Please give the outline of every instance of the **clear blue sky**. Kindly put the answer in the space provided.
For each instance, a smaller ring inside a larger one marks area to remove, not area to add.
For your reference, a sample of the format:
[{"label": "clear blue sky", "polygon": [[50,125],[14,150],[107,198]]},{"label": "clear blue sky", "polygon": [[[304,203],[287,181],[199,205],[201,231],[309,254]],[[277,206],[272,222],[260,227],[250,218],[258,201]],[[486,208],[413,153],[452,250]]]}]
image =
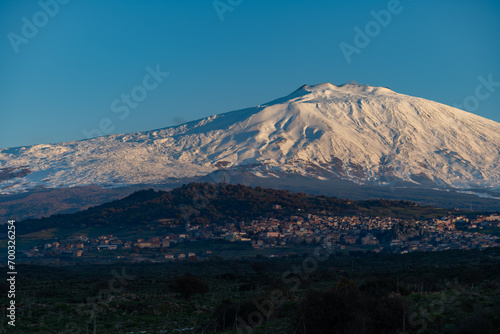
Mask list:
[{"label": "clear blue sky", "polygon": [[[329,82],[340,84],[351,81],[390,88],[398,92],[421,97],[451,105],[460,104],[466,99],[477,114],[500,122],[500,87],[481,88],[477,99],[478,76],[500,83],[500,0],[446,0],[442,1],[402,0],[396,8],[390,1],[270,0],[220,0],[227,11],[218,13],[212,0],[181,1],[155,0],[72,0],[56,9],[53,0],[32,1],[2,0],[0,6],[0,148],[84,139],[84,130],[98,129],[100,121],[105,133],[123,133],[161,128],[219,113],[261,104],[289,93],[302,85]],[[365,30],[367,23],[373,36],[368,46],[361,45],[348,63],[339,45],[344,42],[355,47],[355,27]],[[381,12],[389,7],[394,11],[388,24],[369,24],[374,18],[370,11]],[[145,76],[158,65],[161,71],[170,73],[159,83]],[[133,92],[139,100],[126,103],[121,96]],[[37,33],[29,29],[34,22],[39,25]],[[51,15],[40,12],[44,6]]]}]

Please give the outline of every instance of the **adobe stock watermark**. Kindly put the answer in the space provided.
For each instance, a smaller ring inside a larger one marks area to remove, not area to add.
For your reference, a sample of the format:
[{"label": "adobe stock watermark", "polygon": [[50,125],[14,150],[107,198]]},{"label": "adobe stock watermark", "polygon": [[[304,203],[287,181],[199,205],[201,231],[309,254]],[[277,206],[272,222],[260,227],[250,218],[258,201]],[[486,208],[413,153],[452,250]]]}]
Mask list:
[{"label": "adobe stock watermark", "polygon": [[224,21],[224,14],[227,12],[233,12],[235,8],[242,4],[243,0],[214,0],[213,2],[213,6],[221,22]]},{"label": "adobe stock watermark", "polygon": [[41,0],[37,3],[41,9],[32,15],[31,20],[25,16],[21,17],[22,25],[19,35],[11,31],[6,35],[15,53],[19,54],[19,46],[23,44],[28,44],[30,40],[36,37],[40,29],[46,26],[50,20],[58,14],[62,5],[66,5],[71,0]]},{"label": "adobe stock watermark", "polygon": [[493,81],[492,74],[489,74],[486,80],[482,75],[477,77],[479,83],[476,87],[473,95],[469,95],[464,99],[462,104],[454,104],[453,107],[471,112],[476,111],[480,105],[480,101],[484,101],[490,97],[495,91],[495,87],[500,87],[500,82]]},{"label": "adobe stock watermark", "polygon": [[[311,274],[316,271],[320,263],[328,259],[334,250],[328,245],[330,238],[326,236],[321,244],[314,249],[313,255],[303,259],[301,265],[294,265],[291,269],[284,272],[281,277],[283,284],[292,284],[289,291],[294,291],[298,290],[303,281],[307,280]],[[237,331],[238,334],[249,333],[253,333],[253,328],[263,324],[268,321],[277,308],[284,304],[287,298],[280,289],[275,289],[269,293],[269,298],[259,301],[255,299],[254,304],[256,310],[250,313],[245,320],[240,316],[236,317]]]},{"label": "adobe stock watermark", "polygon": [[[412,312],[409,318],[409,323],[412,327],[416,329],[416,332],[411,333],[425,333],[428,327],[428,323],[432,323],[436,321],[436,318],[440,318],[446,310],[447,306],[453,305],[453,304],[463,293],[450,283],[448,281],[445,285],[449,291],[448,293],[444,291],[440,293],[438,298],[427,305],[421,306],[418,311]],[[403,331],[399,334],[410,334],[406,331]]]},{"label": "adobe stock watermark", "polygon": [[400,14],[404,8],[399,0],[390,0],[387,4],[387,9],[383,9],[377,12],[373,10],[369,12],[374,19],[366,23],[363,30],[357,26],[354,27],[355,35],[353,39],[353,45],[343,41],[339,45],[339,46],[348,64],[352,63],[352,58],[353,54],[358,54],[371,43],[372,39],[380,35],[382,28],[386,28],[391,23],[393,16]]},{"label": "adobe stock watermark", "polygon": [[[123,121],[129,116],[131,109],[136,109],[139,105],[139,103],[145,100],[148,95],[148,93],[156,89],[171,73],[161,71],[158,63],[154,69],[148,65],[145,69],[147,73],[143,78],[141,84],[134,86],[131,90],[129,94],[124,93],[118,98],[114,99],[111,103],[110,108],[113,113],[119,114],[118,118]],[[92,138],[106,135],[111,133],[115,128],[115,126],[112,119],[106,117],[100,120],[98,124],[98,127],[90,130],[83,129],[82,132],[85,137],[89,139]]]},{"label": "adobe stock watermark", "polygon": [[[121,274],[114,270],[111,271],[113,278],[109,279],[108,282],[107,287],[99,290],[96,297],[88,297],[85,304],[79,304],[76,310],[76,313],[83,318],[90,316],[88,323],[93,325],[93,332],[96,333],[97,321],[98,314],[105,308],[109,307],[108,303],[110,298],[123,294],[128,285],[137,278],[134,276],[128,275],[125,271],[125,267],[122,267]],[[82,327],[74,322],[70,322],[65,325],[65,329],[63,333],[80,334],[84,332]],[[86,328],[85,333],[89,332]]]}]

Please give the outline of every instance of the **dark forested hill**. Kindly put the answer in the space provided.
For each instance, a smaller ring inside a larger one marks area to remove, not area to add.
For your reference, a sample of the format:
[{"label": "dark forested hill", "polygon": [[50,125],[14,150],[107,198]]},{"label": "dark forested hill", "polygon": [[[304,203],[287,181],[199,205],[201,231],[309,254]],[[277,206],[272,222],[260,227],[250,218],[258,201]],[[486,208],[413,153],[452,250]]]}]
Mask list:
[{"label": "dark forested hill", "polygon": [[449,214],[447,210],[420,206],[408,201],[390,201],[386,200],[352,201],[332,197],[308,195],[304,193],[294,193],[284,190],[266,189],[259,187],[253,188],[241,185],[200,183],[192,183],[175,189],[169,192],[149,190],[138,191],[127,197],[71,214],[62,214],[40,219],[29,219],[19,223],[19,232],[26,233],[48,228],[61,227],[135,226],[146,224],[159,219],[167,219],[173,222],[182,223],[188,220],[193,225],[199,224],[235,222],[263,217],[285,217],[296,214],[309,214],[388,216],[402,218],[426,218]]}]

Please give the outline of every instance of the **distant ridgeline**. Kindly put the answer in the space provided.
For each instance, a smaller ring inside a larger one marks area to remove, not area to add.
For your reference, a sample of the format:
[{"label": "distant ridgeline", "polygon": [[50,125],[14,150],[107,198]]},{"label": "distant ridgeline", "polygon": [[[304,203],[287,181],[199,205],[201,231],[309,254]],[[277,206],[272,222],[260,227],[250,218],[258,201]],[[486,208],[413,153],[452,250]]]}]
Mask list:
[{"label": "distant ridgeline", "polygon": [[325,215],[353,215],[419,219],[438,217],[449,214],[448,210],[421,206],[409,201],[372,200],[364,201],[353,201],[333,197],[309,195],[302,193],[294,193],[284,190],[266,189],[259,187],[253,188],[241,185],[201,183],[192,183],[175,189],[169,192],[149,190],[138,191],[124,198],[72,214],[59,214],[46,218],[25,220],[18,223],[19,233],[28,233],[50,228],[73,228],[106,226],[110,227],[145,226],[166,220],[174,224],[184,224],[188,221],[191,225],[236,223],[262,217],[285,218],[294,215],[312,214]]}]

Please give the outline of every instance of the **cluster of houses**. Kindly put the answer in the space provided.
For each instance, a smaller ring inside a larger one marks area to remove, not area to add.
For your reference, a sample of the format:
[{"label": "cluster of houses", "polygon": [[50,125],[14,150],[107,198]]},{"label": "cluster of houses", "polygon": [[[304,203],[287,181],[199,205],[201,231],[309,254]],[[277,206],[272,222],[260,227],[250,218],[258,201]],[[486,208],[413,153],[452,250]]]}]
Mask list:
[{"label": "cluster of houses", "polygon": [[480,216],[470,220],[463,216],[452,216],[429,220],[412,222],[423,232],[421,237],[404,239],[380,240],[380,236],[389,231],[396,225],[405,221],[399,219],[384,217],[334,216],[306,214],[293,216],[286,219],[263,218],[247,222],[231,223],[224,225],[207,224],[193,226],[187,223],[183,233],[174,233],[167,235],[123,241],[112,235],[102,235],[96,238],[90,238],[85,235],[77,235],[62,241],[46,243],[26,252],[27,257],[64,254],[80,257],[86,253],[104,252],[110,250],[123,250],[119,257],[136,256],[146,250],[159,249],[166,260],[185,259],[197,256],[211,256],[210,250],[197,254],[192,252],[172,254],[168,249],[179,243],[203,240],[223,240],[233,242],[247,242],[254,248],[278,248],[296,245],[323,244],[328,247],[342,249],[357,247],[371,250],[377,252],[385,251],[405,253],[415,251],[437,251],[451,249],[477,249],[500,246],[500,238],[490,234],[480,233],[479,229],[490,228],[500,228],[500,215]]},{"label": "cluster of houses", "polygon": [[490,234],[481,233],[475,230],[486,228],[500,228],[500,215],[493,215],[486,217],[480,216],[471,221],[462,216],[453,216],[430,220],[414,222],[423,233],[423,237],[414,237],[407,240],[392,239],[390,243],[377,239],[386,232],[393,229],[394,225],[404,222],[400,219],[372,217],[333,217],[312,215],[294,216],[284,222],[274,219],[265,219],[253,221],[249,224],[239,224],[239,229],[235,230],[235,226],[231,226],[230,230],[226,232],[226,237],[232,240],[248,240],[248,236],[252,235],[251,241],[254,248],[268,248],[284,246],[295,244],[305,244],[322,243],[329,247],[343,249],[350,246],[363,246],[376,252],[384,250],[404,253],[412,251],[436,251],[452,249],[474,249],[500,246],[500,238]]}]

